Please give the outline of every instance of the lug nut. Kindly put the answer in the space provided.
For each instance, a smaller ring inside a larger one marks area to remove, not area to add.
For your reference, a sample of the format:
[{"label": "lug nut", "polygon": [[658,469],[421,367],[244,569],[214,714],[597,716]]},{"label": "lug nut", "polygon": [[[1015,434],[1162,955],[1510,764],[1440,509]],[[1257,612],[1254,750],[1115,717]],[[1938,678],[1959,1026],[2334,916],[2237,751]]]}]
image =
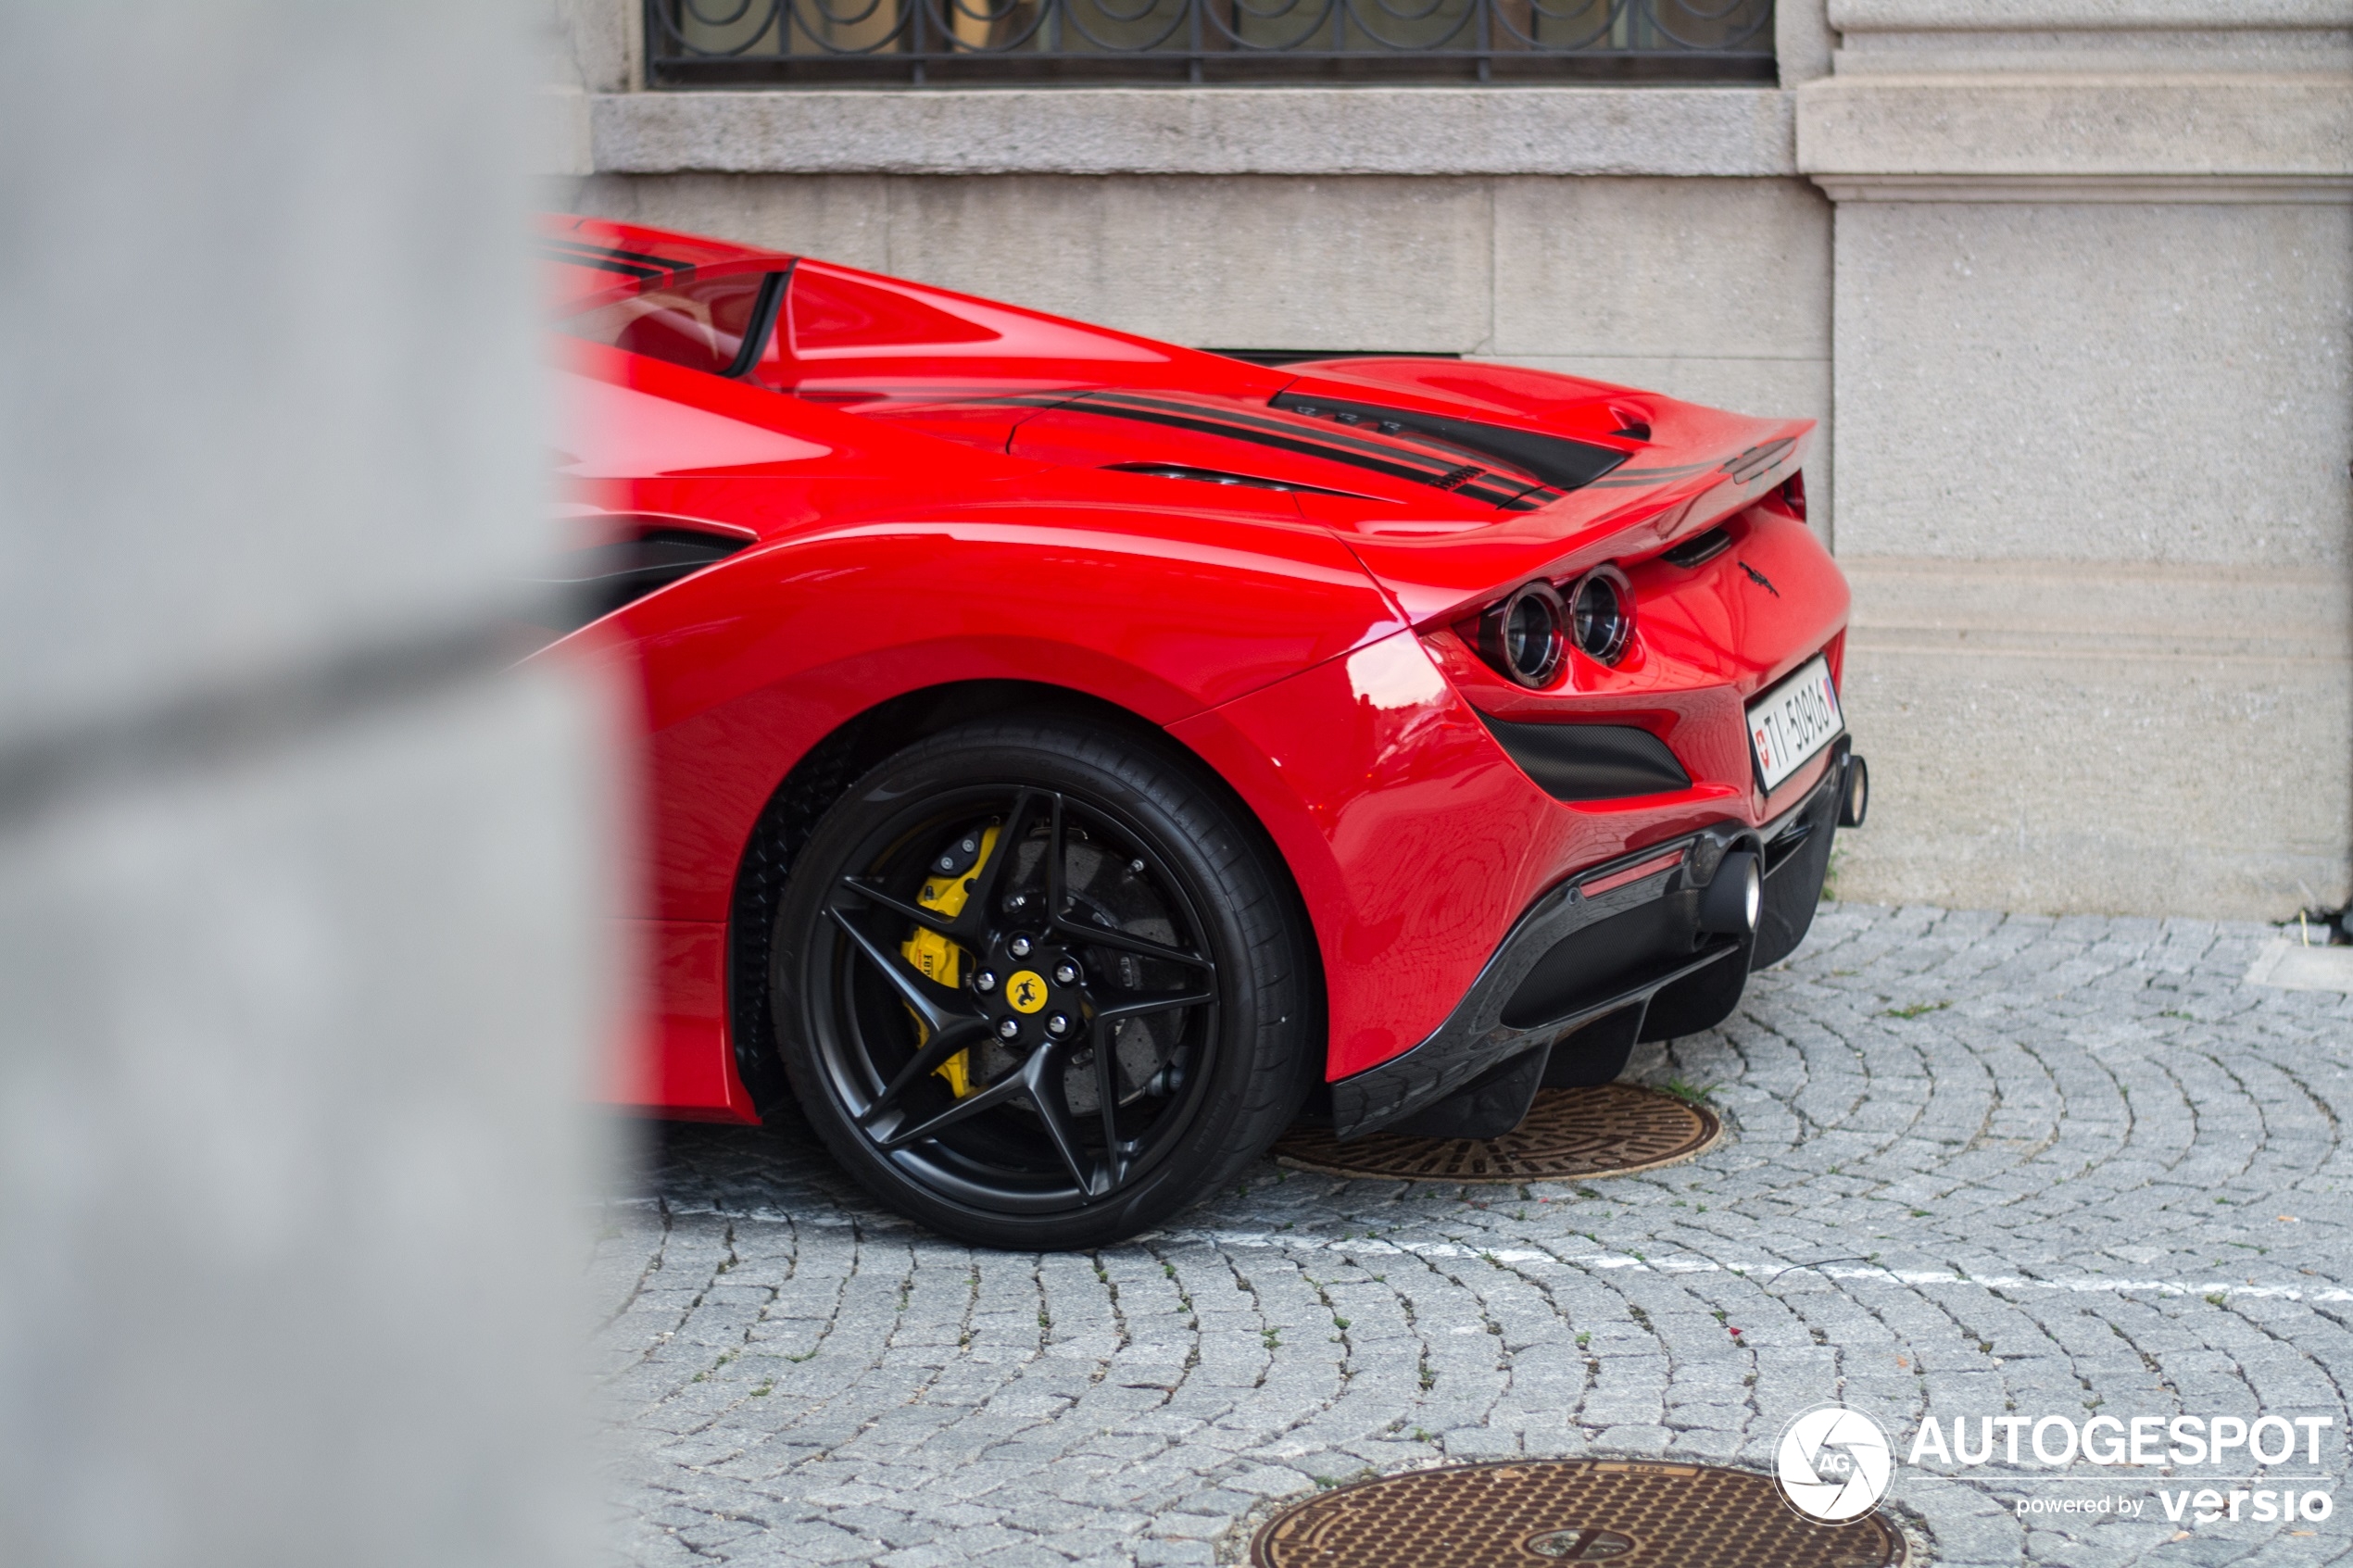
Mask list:
[{"label": "lug nut", "polygon": [[1065,985],[1075,985],[1080,977],[1080,972],[1075,963],[1066,959],[1056,964],[1052,972],[1052,978],[1056,984]]},{"label": "lug nut", "polygon": [[1051,1035],[1058,1037],[1067,1034],[1070,1028],[1070,1022],[1066,1015],[1057,1012],[1049,1016],[1045,1025],[1047,1032]]},{"label": "lug nut", "polygon": [[1020,1029],[1018,1020],[1007,1018],[1000,1022],[997,1027],[997,1033],[1000,1038],[1010,1041],[1018,1035]]},{"label": "lug nut", "polygon": [[1031,938],[1025,935],[1017,935],[1012,938],[1008,945],[1009,950],[1015,958],[1026,958],[1033,951],[1033,944]]},{"label": "lug nut", "polygon": [[973,983],[975,990],[984,994],[991,992],[995,989],[998,983],[997,978],[991,971],[982,969],[974,975]]}]

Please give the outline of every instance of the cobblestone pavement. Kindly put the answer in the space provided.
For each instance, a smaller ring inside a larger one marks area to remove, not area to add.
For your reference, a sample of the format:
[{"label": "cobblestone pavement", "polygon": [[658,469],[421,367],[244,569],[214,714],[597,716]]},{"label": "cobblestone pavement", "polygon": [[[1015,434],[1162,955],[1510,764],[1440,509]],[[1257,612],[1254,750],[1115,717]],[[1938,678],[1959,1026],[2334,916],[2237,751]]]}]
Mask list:
[{"label": "cobblestone pavement", "polygon": [[[1873,1412],[1904,1449],[1923,1413],[2329,1415],[2320,1462],[2283,1473],[2343,1476],[2353,1307],[2353,1168],[2341,1128],[2353,1110],[2353,999],[2244,984],[2265,927],[1828,906],[1799,956],[1759,978],[1726,1028],[1638,1054],[1631,1077],[1709,1086],[1730,1132],[1698,1160],[1638,1176],[1510,1189],[1337,1180],[1265,1166],[1155,1235],[1088,1256],[975,1253],[877,1211],[795,1132],[673,1127],[659,1133],[635,1191],[611,1202],[591,1273],[606,1320],[596,1343],[613,1399],[623,1554],[630,1562],[1062,1564],[1231,1562],[1272,1503],[1369,1473],[1493,1456],[1660,1455],[1765,1468],[1783,1421],[1831,1399]],[[1922,1556],[1946,1563],[2305,1563],[2353,1562],[2353,1495],[2322,1524],[2170,1522],[2153,1492],[2181,1478],[2094,1468],[1960,1471],[1900,1465],[1891,1499]],[[2140,1518],[2015,1513],[2017,1498],[2146,1498]]]}]

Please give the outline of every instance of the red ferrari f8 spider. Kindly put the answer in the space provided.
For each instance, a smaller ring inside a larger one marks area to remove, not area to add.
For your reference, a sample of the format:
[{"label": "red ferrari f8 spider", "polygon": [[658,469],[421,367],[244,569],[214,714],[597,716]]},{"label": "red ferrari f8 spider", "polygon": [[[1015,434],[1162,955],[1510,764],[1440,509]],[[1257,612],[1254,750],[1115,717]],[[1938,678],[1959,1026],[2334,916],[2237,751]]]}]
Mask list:
[{"label": "red ferrari f8 spider", "polygon": [[1218,1186],[1302,1113],[1337,1129],[1490,1137],[1516,1124],[1539,1086],[1601,1084],[1621,1072],[1635,1043],[1709,1028],[1808,928],[1837,827],[1861,822],[1867,777],[1840,712],[1845,583],[1804,521],[1809,421],[1748,419],[1612,384],[1444,358],[1347,358],[1266,368],[783,253],[566,217],[539,231],[557,300],[567,629],[547,655],[626,662],[644,701],[643,946],[651,969],[642,1058],[614,1098],[677,1116],[748,1121],[792,1100],[847,1169],[883,1200],[944,1232],[988,1246],[1066,1248],[1128,1236]]}]

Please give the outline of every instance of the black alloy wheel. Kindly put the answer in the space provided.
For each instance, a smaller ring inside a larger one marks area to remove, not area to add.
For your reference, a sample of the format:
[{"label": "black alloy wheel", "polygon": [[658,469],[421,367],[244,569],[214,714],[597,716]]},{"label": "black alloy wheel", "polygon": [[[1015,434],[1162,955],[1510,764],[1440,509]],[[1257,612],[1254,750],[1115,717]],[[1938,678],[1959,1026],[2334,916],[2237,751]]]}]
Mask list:
[{"label": "black alloy wheel", "polygon": [[1306,1089],[1314,979],[1292,896],[1266,845],[1188,757],[1163,738],[1057,718],[971,722],[918,743],[873,769],[827,813],[799,857],[778,920],[771,979],[780,1050],[801,1108],[850,1173],[886,1202],[950,1235],[986,1246],[1052,1248],[1095,1246],[1130,1235],[1214,1189],[1281,1132]]}]

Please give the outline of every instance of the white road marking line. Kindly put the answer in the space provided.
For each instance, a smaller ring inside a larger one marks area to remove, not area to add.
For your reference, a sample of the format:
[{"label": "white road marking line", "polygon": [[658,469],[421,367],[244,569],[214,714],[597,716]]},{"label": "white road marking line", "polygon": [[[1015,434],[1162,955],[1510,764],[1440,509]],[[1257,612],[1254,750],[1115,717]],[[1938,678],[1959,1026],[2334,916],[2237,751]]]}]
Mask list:
[{"label": "white road marking line", "polygon": [[1486,1248],[1453,1242],[1422,1242],[1373,1238],[1348,1240],[1276,1232],[1174,1231],[1155,1234],[1171,1240],[1202,1240],[1220,1246],[1288,1248],[1385,1255],[1491,1260],[1501,1264],[1554,1264],[1597,1271],[1626,1270],[1672,1274],[1727,1273],[1771,1281],[1789,1274],[1812,1273],[1836,1281],[1864,1281],[1918,1286],[1965,1286],[1994,1290],[2231,1296],[2322,1302],[2353,1301],[2353,1289],[2096,1276],[2052,1279],[2012,1273],[1977,1275],[1944,1270],[1900,1270],[1848,1261],[1819,1264],[1730,1263],[1691,1255],[1649,1259],[1622,1254],[1567,1254],[1526,1248]]},{"label": "white road marking line", "polygon": [[[1457,1242],[1333,1237],[1290,1232],[1176,1229],[1142,1233],[1132,1241],[1201,1242],[1214,1246],[1343,1252],[1361,1255],[1486,1260],[1507,1265],[1547,1264],[1599,1271],[1626,1270],[1673,1274],[1728,1273],[1768,1282],[1791,1274],[1813,1273],[1835,1281],[1863,1281],[1914,1286],[1963,1286],[1993,1290],[2080,1293],[2149,1293],[2168,1296],[2208,1295],[2325,1303],[2353,1302],[2353,1288],[2094,1276],[2055,1279],[2011,1273],[1977,1275],[1944,1270],[1901,1270],[1854,1262],[1803,1264],[1724,1262],[1690,1254],[1652,1259],[1622,1254],[1567,1254],[1529,1248],[1474,1246]],[[796,1213],[763,1206],[734,1207],[671,1201],[672,1213],[709,1215],[758,1223],[789,1223],[808,1227],[848,1228],[854,1218],[836,1211]],[[610,1207],[654,1208],[661,1201],[650,1197],[610,1199]],[[915,1227],[886,1221],[894,1235]]]}]

